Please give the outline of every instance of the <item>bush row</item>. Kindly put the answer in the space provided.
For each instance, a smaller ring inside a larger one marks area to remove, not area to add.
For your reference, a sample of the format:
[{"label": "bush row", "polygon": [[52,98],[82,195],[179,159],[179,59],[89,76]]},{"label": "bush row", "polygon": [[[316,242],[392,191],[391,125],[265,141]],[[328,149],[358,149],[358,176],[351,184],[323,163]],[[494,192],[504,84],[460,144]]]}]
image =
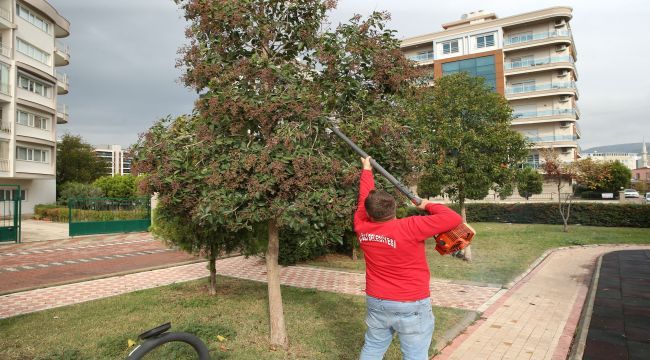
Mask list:
[{"label": "bush row", "polygon": [[[73,210],[73,217],[75,221],[83,222],[88,221],[102,221],[123,220],[146,219],[148,214],[148,210],[145,208],[125,211],[93,210]],[[62,207],[55,205],[35,205],[34,219],[41,220],[47,220],[55,222],[69,222],[69,209],[66,207]]]},{"label": "bush row", "polygon": [[[533,224],[563,224],[559,211],[557,203],[498,204],[488,203],[472,203],[466,205],[467,217],[468,222],[491,222]],[[572,203],[569,224],[578,224],[592,226],[617,227],[638,227],[645,228],[650,227],[650,205],[633,204]],[[419,214],[418,210],[414,208],[400,209],[398,215],[402,216]],[[451,205],[454,210],[459,211],[458,205]]]}]

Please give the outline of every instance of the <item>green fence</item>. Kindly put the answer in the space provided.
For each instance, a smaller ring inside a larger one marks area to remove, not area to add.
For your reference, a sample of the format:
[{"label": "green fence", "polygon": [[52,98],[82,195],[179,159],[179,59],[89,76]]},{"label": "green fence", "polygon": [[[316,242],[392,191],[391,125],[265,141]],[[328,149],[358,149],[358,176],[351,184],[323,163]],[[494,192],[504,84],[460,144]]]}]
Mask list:
[{"label": "green fence", "polygon": [[77,198],[68,200],[69,218],[69,236],[147,231],[151,224],[151,209],[150,205],[151,201],[150,197],[143,197],[141,198]]},{"label": "green fence", "polygon": [[0,220],[0,242],[8,242],[12,241],[18,243],[21,241],[21,205],[22,193],[19,185],[0,185],[0,205],[2,213],[0,215],[2,216]]}]

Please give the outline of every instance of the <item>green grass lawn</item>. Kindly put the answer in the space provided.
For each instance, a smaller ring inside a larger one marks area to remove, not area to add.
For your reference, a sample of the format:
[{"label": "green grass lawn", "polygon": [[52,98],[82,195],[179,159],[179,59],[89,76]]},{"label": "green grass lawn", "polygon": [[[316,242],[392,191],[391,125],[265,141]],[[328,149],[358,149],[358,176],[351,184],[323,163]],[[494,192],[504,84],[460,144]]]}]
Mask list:
[{"label": "green grass lawn", "polygon": [[[543,254],[545,250],[564,246],[594,244],[650,244],[650,228],[623,228],[580,226],[570,226],[569,233],[563,233],[561,225],[519,224],[476,223],[472,225],[477,233],[472,243],[473,262],[465,262],[448,256],[442,257],[434,250],[435,244],[432,240],[427,243],[427,254],[432,278],[473,281],[497,284],[505,284],[523,272],[533,261]],[[329,255],[306,264],[355,271],[365,271],[365,265],[362,256],[356,262],[346,255]]]},{"label": "green grass lawn", "polygon": [[[357,359],[363,342],[365,310],[365,297],[322,292],[313,290],[283,287],[283,302],[290,343],[288,351],[270,349],[268,342],[267,284],[230,278],[218,277],[218,295],[214,297],[207,295],[207,279],[147,290],[56,309],[0,320],[0,359],[124,359],[128,353],[127,339],[135,339],[140,332],[168,321],[172,322],[172,330],[191,332],[199,336],[209,347],[214,359]],[[433,307],[436,318],[436,331],[434,338],[442,334],[467,314],[464,310]],[[148,357],[154,359],[193,359],[187,345],[171,345]],[[396,340],[385,359],[401,359]],[[228,339],[222,343],[217,340],[218,334]]]}]

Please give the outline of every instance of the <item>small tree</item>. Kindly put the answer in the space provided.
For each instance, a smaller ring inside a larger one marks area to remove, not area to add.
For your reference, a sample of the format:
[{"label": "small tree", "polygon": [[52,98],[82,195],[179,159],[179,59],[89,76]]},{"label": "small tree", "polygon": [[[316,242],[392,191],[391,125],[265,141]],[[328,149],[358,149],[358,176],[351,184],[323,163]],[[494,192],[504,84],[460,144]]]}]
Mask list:
[{"label": "small tree", "polygon": [[103,176],[93,182],[94,186],[102,189],[104,197],[112,198],[131,198],[136,196],[136,177],[132,175],[117,175],[115,176]]},{"label": "small tree", "polygon": [[609,178],[603,183],[602,190],[616,194],[620,191],[621,188],[629,188],[630,184],[631,184],[632,174],[631,170],[629,168],[619,161],[615,161],[608,164]]},{"label": "small tree", "polygon": [[106,174],[106,169],[107,165],[105,161],[97,157],[92,146],[84,141],[80,136],[68,134],[64,134],[57,146],[56,181],[57,187],[67,182],[89,183]]},{"label": "small tree", "polygon": [[[563,221],[563,231],[567,233],[569,229],[568,224],[571,209],[573,194],[573,188],[572,184],[574,176],[574,167],[560,159],[560,154],[554,149],[550,148],[548,149],[544,149],[540,152],[544,160],[541,165],[542,168],[546,175],[556,186],[558,194],[558,209]],[[569,185],[571,191],[562,195],[562,191],[566,186]]]},{"label": "small tree", "polygon": [[[422,88],[422,97],[417,113],[425,143],[430,146],[426,151],[428,166],[422,179],[418,185],[418,192],[425,197],[446,194],[459,204],[464,221],[466,219],[465,203],[467,199],[484,199],[491,188],[503,197],[512,193],[517,167],[527,156],[528,146],[524,137],[510,126],[512,111],[504,97],[485,86],[483,78],[471,76],[462,72],[437,79],[433,88]],[[466,260],[471,260],[471,251],[469,247],[465,254]]]},{"label": "small tree", "polygon": [[539,172],[534,169],[530,167],[526,167],[520,171],[517,176],[517,190],[519,195],[527,200],[533,195],[542,193],[543,185],[543,176]]}]

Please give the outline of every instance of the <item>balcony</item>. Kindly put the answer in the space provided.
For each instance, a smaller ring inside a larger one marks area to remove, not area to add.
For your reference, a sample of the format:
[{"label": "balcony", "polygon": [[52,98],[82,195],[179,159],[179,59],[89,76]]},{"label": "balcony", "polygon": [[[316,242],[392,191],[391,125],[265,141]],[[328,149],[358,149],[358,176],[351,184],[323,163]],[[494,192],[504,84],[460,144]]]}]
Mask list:
[{"label": "balcony", "polygon": [[434,60],[434,54],[432,50],[430,51],[425,52],[427,53],[422,53],[415,55],[413,55],[409,56],[409,60],[410,60],[418,62],[426,62]]},{"label": "balcony", "polygon": [[69,119],[69,117],[68,106],[65,104],[61,104],[57,106],[57,124],[67,124]]},{"label": "balcony", "polygon": [[9,172],[9,168],[10,168],[9,164],[9,160],[7,159],[0,159],[0,172]]},{"label": "balcony", "polygon": [[63,95],[68,94],[69,90],[69,79],[67,74],[56,71],[55,75],[57,79],[57,94],[59,95]]},{"label": "balcony", "polygon": [[11,58],[11,48],[5,46],[0,44],[0,55],[5,56],[3,57]]},{"label": "balcony", "polygon": [[13,22],[12,19],[11,12],[5,8],[1,7],[0,8],[0,29],[9,29],[14,28]]},{"label": "balcony", "polygon": [[568,82],[545,83],[540,84],[530,83],[525,83],[514,85],[506,86],[506,98],[509,100],[547,96],[564,95],[574,95],[578,98],[579,94],[576,85],[574,81],[566,81]]},{"label": "balcony", "polygon": [[572,33],[568,30],[557,30],[557,31],[534,33],[525,34],[513,36],[506,36],[504,40],[504,51],[508,51],[537,46],[548,45],[556,43],[572,44]]},{"label": "balcony", "polygon": [[513,112],[513,118],[512,125],[518,125],[531,123],[550,122],[555,122],[561,119],[569,118],[572,120],[578,120],[578,109],[574,108],[572,109],[557,109],[537,111]]},{"label": "balcony", "polygon": [[59,41],[56,41],[54,50],[55,66],[64,66],[69,64],[70,56],[70,50],[69,46]]},{"label": "balcony", "polygon": [[4,121],[4,120],[0,122],[0,133],[9,134],[11,134],[11,125],[9,121]]},{"label": "balcony", "polygon": [[513,75],[532,72],[556,69],[563,69],[567,68],[575,71],[574,59],[570,56],[558,56],[556,57],[549,57],[530,59],[526,59],[518,61],[512,61],[504,64],[505,72],[506,75]]},{"label": "balcony", "polygon": [[555,135],[538,137],[532,136],[527,136],[528,140],[533,143],[532,148],[546,148],[551,147],[555,148],[560,147],[570,147],[575,148],[578,146],[576,141],[580,138],[576,135],[572,134],[573,135]]},{"label": "balcony", "polygon": [[[0,94],[8,96],[11,96],[11,89],[10,85],[8,81],[4,81],[0,82]],[[2,101],[1,97],[0,100],[1,101]]]}]

